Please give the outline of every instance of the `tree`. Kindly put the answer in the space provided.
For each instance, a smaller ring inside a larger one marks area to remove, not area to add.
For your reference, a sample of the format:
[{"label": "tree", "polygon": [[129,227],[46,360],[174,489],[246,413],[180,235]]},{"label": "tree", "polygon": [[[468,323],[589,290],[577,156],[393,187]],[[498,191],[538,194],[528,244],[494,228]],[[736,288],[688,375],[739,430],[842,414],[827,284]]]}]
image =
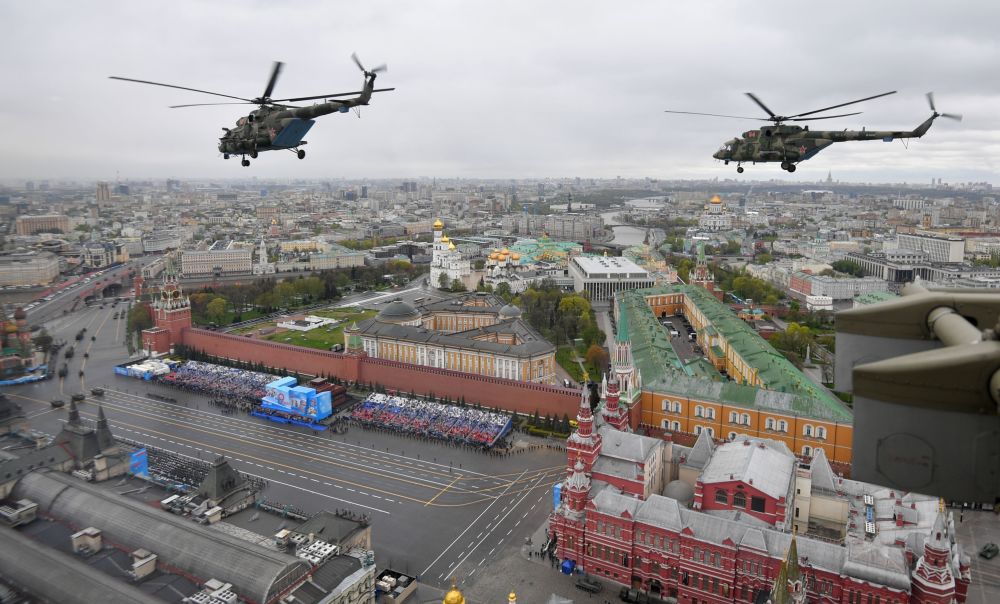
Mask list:
[{"label": "tree", "polygon": [[587,350],[585,357],[587,362],[598,374],[603,373],[608,365],[610,359],[609,354],[604,348],[596,344],[592,344]]},{"label": "tree", "polygon": [[439,289],[449,289],[449,281],[447,273],[443,272],[439,274],[438,285]]},{"label": "tree", "polygon": [[462,281],[461,282],[458,278],[454,278],[451,283],[450,290],[454,292],[462,292],[467,291],[465,286]]},{"label": "tree", "polygon": [[221,297],[217,297],[206,305],[205,313],[209,320],[217,325],[221,325],[224,321],[228,304],[225,298]]},{"label": "tree", "polygon": [[859,277],[864,276],[864,271],[860,265],[850,260],[844,259],[831,263],[831,267],[836,271],[847,274]]}]

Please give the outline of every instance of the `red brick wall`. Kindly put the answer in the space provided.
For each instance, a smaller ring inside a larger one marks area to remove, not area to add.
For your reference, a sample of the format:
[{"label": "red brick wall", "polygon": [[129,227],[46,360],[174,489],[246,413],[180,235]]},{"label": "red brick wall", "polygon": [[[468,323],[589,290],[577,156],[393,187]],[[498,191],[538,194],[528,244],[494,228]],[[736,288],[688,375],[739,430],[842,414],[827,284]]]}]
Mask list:
[{"label": "red brick wall", "polygon": [[463,397],[468,402],[532,415],[536,410],[543,416],[547,414],[575,416],[579,400],[579,392],[572,389],[476,375],[385,360],[336,353],[190,328],[183,331],[183,344],[214,356],[257,362],[309,375],[332,375],[346,380],[380,384],[387,388],[424,395],[432,392],[437,396],[445,396],[455,399]]}]

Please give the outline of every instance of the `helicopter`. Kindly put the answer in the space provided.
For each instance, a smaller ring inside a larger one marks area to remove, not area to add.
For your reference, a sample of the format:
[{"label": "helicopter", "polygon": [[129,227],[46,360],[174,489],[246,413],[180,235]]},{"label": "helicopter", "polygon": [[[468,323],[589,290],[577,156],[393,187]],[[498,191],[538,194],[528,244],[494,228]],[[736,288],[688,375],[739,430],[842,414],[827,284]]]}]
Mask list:
[{"label": "helicopter", "polygon": [[[238,119],[234,128],[223,127],[224,134],[219,140],[218,149],[227,160],[233,155],[241,155],[241,165],[247,167],[251,164],[249,158],[257,158],[260,152],[274,150],[288,150],[294,152],[300,160],[305,158],[305,150],[299,148],[307,143],[303,138],[314,123],[314,118],[333,113],[347,113],[352,107],[367,105],[373,93],[391,91],[395,88],[373,88],[377,74],[386,70],[387,66],[383,64],[369,70],[364,67],[356,53],[352,53],[351,58],[364,75],[363,89],[359,91],[280,99],[272,99],[271,95],[283,66],[282,62],[274,62],[268,83],[262,95],[252,99],[180,86],[116,76],[108,76],[112,79],[179,89],[234,99],[240,102],[202,103],[169,106],[173,108],[247,104],[259,106],[247,115]],[[324,102],[302,107],[286,104],[323,98]],[[358,95],[354,98],[340,100],[327,100],[352,95]]]},{"label": "helicopter", "polygon": [[872,96],[790,116],[776,115],[752,92],[745,94],[769,115],[760,118],[682,111],[666,110],[667,113],[698,115],[773,122],[773,125],[743,132],[742,138],[734,138],[724,143],[713,155],[714,159],[723,160],[727,166],[732,161],[737,162],[737,173],[744,173],[743,162],[759,163],[779,162],[782,169],[792,172],[796,171],[796,164],[809,159],[833,143],[851,141],[878,140],[890,142],[896,139],[921,138],[939,116],[961,121],[962,115],[937,112],[932,92],[926,95],[932,112],[931,116],[911,131],[850,130],[835,131],[823,130],[810,130],[808,126],[789,125],[784,123],[837,118],[861,114],[857,112],[834,115],[806,117],[854,104],[895,94],[896,90]]}]

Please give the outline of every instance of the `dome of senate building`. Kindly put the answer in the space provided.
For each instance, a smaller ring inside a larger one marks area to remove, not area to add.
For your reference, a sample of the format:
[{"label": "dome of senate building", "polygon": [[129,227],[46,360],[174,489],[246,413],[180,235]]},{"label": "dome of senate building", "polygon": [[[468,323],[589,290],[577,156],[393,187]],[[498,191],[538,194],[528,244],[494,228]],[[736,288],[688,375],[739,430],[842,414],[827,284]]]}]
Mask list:
[{"label": "dome of senate building", "polygon": [[518,307],[511,304],[507,304],[499,310],[499,315],[501,319],[509,319],[520,318],[522,315],[522,311]]},{"label": "dome of senate building", "polygon": [[375,318],[378,321],[384,323],[395,323],[400,324],[415,321],[421,319],[421,313],[414,307],[410,304],[403,301],[399,298],[396,298],[377,314]]}]

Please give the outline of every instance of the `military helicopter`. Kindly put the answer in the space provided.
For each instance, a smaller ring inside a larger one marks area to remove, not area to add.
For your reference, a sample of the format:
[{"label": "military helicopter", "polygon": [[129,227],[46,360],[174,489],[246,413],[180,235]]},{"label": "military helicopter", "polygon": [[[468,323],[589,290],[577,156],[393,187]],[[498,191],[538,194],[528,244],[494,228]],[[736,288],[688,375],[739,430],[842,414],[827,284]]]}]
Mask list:
[{"label": "military helicopter", "polygon": [[744,132],[741,138],[735,138],[723,144],[713,157],[724,161],[727,166],[732,161],[737,162],[737,173],[744,173],[743,163],[779,162],[782,169],[792,172],[796,171],[796,164],[809,159],[835,142],[874,140],[889,142],[895,139],[920,138],[926,133],[936,118],[943,117],[961,120],[961,115],[936,112],[932,92],[926,94],[933,115],[911,131],[844,130],[838,131],[810,130],[808,126],[788,125],[784,123],[827,119],[857,115],[861,112],[811,117],[815,114],[894,94],[896,90],[803,113],[788,116],[776,115],[753,92],[745,94],[769,115],[761,118],[668,110],[667,113],[698,115],[773,122],[773,126],[768,126]]},{"label": "military helicopter", "polygon": [[[240,155],[242,166],[247,167],[251,162],[245,157],[256,158],[261,151],[286,150],[293,151],[299,159],[305,158],[305,151],[299,148],[307,143],[303,138],[314,123],[314,118],[336,112],[347,113],[351,107],[367,105],[373,93],[395,90],[391,88],[374,89],[374,84],[377,74],[388,69],[384,64],[369,70],[365,68],[355,53],[351,58],[364,75],[363,89],[359,91],[280,99],[270,98],[283,65],[282,61],[274,63],[270,78],[262,95],[252,99],[185,87],[129,78],[109,76],[113,79],[185,90],[234,99],[241,102],[203,103],[170,106],[170,108],[249,104],[259,106],[247,115],[238,119],[234,128],[221,128],[225,133],[219,140],[218,149],[226,160],[232,155]],[[324,102],[303,107],[284,104],[324,98]],[[356,94],[355,98],[340,100],[326,100]]]}]

